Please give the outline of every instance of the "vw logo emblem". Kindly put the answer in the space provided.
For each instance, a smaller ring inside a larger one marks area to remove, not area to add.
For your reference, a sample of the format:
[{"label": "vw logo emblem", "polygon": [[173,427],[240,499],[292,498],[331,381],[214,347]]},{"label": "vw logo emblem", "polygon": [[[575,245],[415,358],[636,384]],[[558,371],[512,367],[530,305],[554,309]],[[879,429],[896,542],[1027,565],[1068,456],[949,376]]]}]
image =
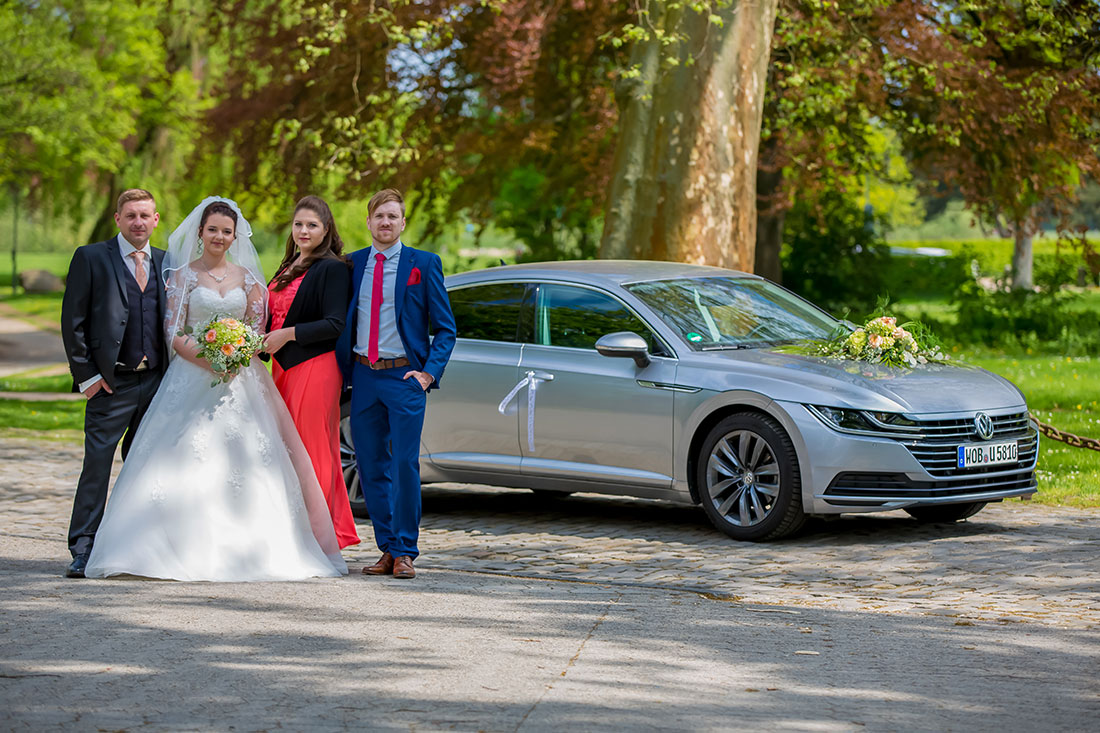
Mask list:
[{"label": "vw logo emblem", "polygon": [[987,414],[979,412],[974,418],[974,426],[979,437],[983,440],[988,440],[993,437],[994,431],[993,421]]}]

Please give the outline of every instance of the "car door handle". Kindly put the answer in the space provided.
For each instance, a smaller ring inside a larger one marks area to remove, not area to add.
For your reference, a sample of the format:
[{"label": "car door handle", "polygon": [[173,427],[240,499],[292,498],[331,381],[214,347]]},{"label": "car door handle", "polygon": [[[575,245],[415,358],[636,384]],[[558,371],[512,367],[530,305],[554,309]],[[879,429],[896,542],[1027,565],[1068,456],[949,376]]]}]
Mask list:
[{"label": "car door handle", "polygon": [[534,371],[530,373],[530,376],[535,379],[548,382],[554,380],[554,374],[551,373]]}]

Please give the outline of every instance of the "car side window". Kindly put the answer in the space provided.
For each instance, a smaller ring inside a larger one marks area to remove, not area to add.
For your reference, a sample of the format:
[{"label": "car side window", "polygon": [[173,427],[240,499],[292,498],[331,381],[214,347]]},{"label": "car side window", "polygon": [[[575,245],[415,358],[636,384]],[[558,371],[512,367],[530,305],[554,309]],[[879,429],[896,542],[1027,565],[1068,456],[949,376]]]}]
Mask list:
[{"label": "car side window", "polygon": [[537,305],[535,316],[535,342],[541,345],[594,349],[596,341],[606,334],[623,331],[633,331],[647,341],[651,354],[664,354],[664,348],[652,330],[622,303],[609,295],[591,289],[552,284],[541,284],[538,289]]},{"label": "car side window", "polygon": [[477,339],[501,342],[517,342],[520,317],[526,286],[521,283],[494,283],[455,289],[448,293],[456,323],[457,336],[461,338]]}]

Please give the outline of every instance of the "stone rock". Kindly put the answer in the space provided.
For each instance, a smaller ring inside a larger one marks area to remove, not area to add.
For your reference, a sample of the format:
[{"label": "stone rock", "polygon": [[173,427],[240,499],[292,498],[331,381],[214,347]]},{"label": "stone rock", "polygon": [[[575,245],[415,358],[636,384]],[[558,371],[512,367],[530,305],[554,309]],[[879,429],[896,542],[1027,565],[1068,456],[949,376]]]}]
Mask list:
[{"label": "stone rock", "polygon": [[48,271],[47,270],[28,270],[20,272],[19,277],[21,286],[26,293],[49,293],[62,291],[64,287],[62,280],[56,275]]}]

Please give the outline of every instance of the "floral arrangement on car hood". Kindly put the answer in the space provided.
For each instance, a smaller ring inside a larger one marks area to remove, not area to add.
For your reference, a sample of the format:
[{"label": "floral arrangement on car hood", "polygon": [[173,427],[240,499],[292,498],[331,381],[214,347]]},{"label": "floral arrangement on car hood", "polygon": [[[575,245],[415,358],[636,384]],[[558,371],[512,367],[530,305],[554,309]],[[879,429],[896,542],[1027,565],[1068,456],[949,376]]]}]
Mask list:
[{"label": "floral arrangement on car hood", "polygon": [[828,339],[810,344],[808,350],[810,354],[832,358],[848,359],[897,367],[908,367],[929,363],[945,363],[950,359],[942,350],[938,341],[928,328],[919,322],[909,322],[898,326],[896,318],[884,315],[873,319],[854,331],[840,330]]}]

